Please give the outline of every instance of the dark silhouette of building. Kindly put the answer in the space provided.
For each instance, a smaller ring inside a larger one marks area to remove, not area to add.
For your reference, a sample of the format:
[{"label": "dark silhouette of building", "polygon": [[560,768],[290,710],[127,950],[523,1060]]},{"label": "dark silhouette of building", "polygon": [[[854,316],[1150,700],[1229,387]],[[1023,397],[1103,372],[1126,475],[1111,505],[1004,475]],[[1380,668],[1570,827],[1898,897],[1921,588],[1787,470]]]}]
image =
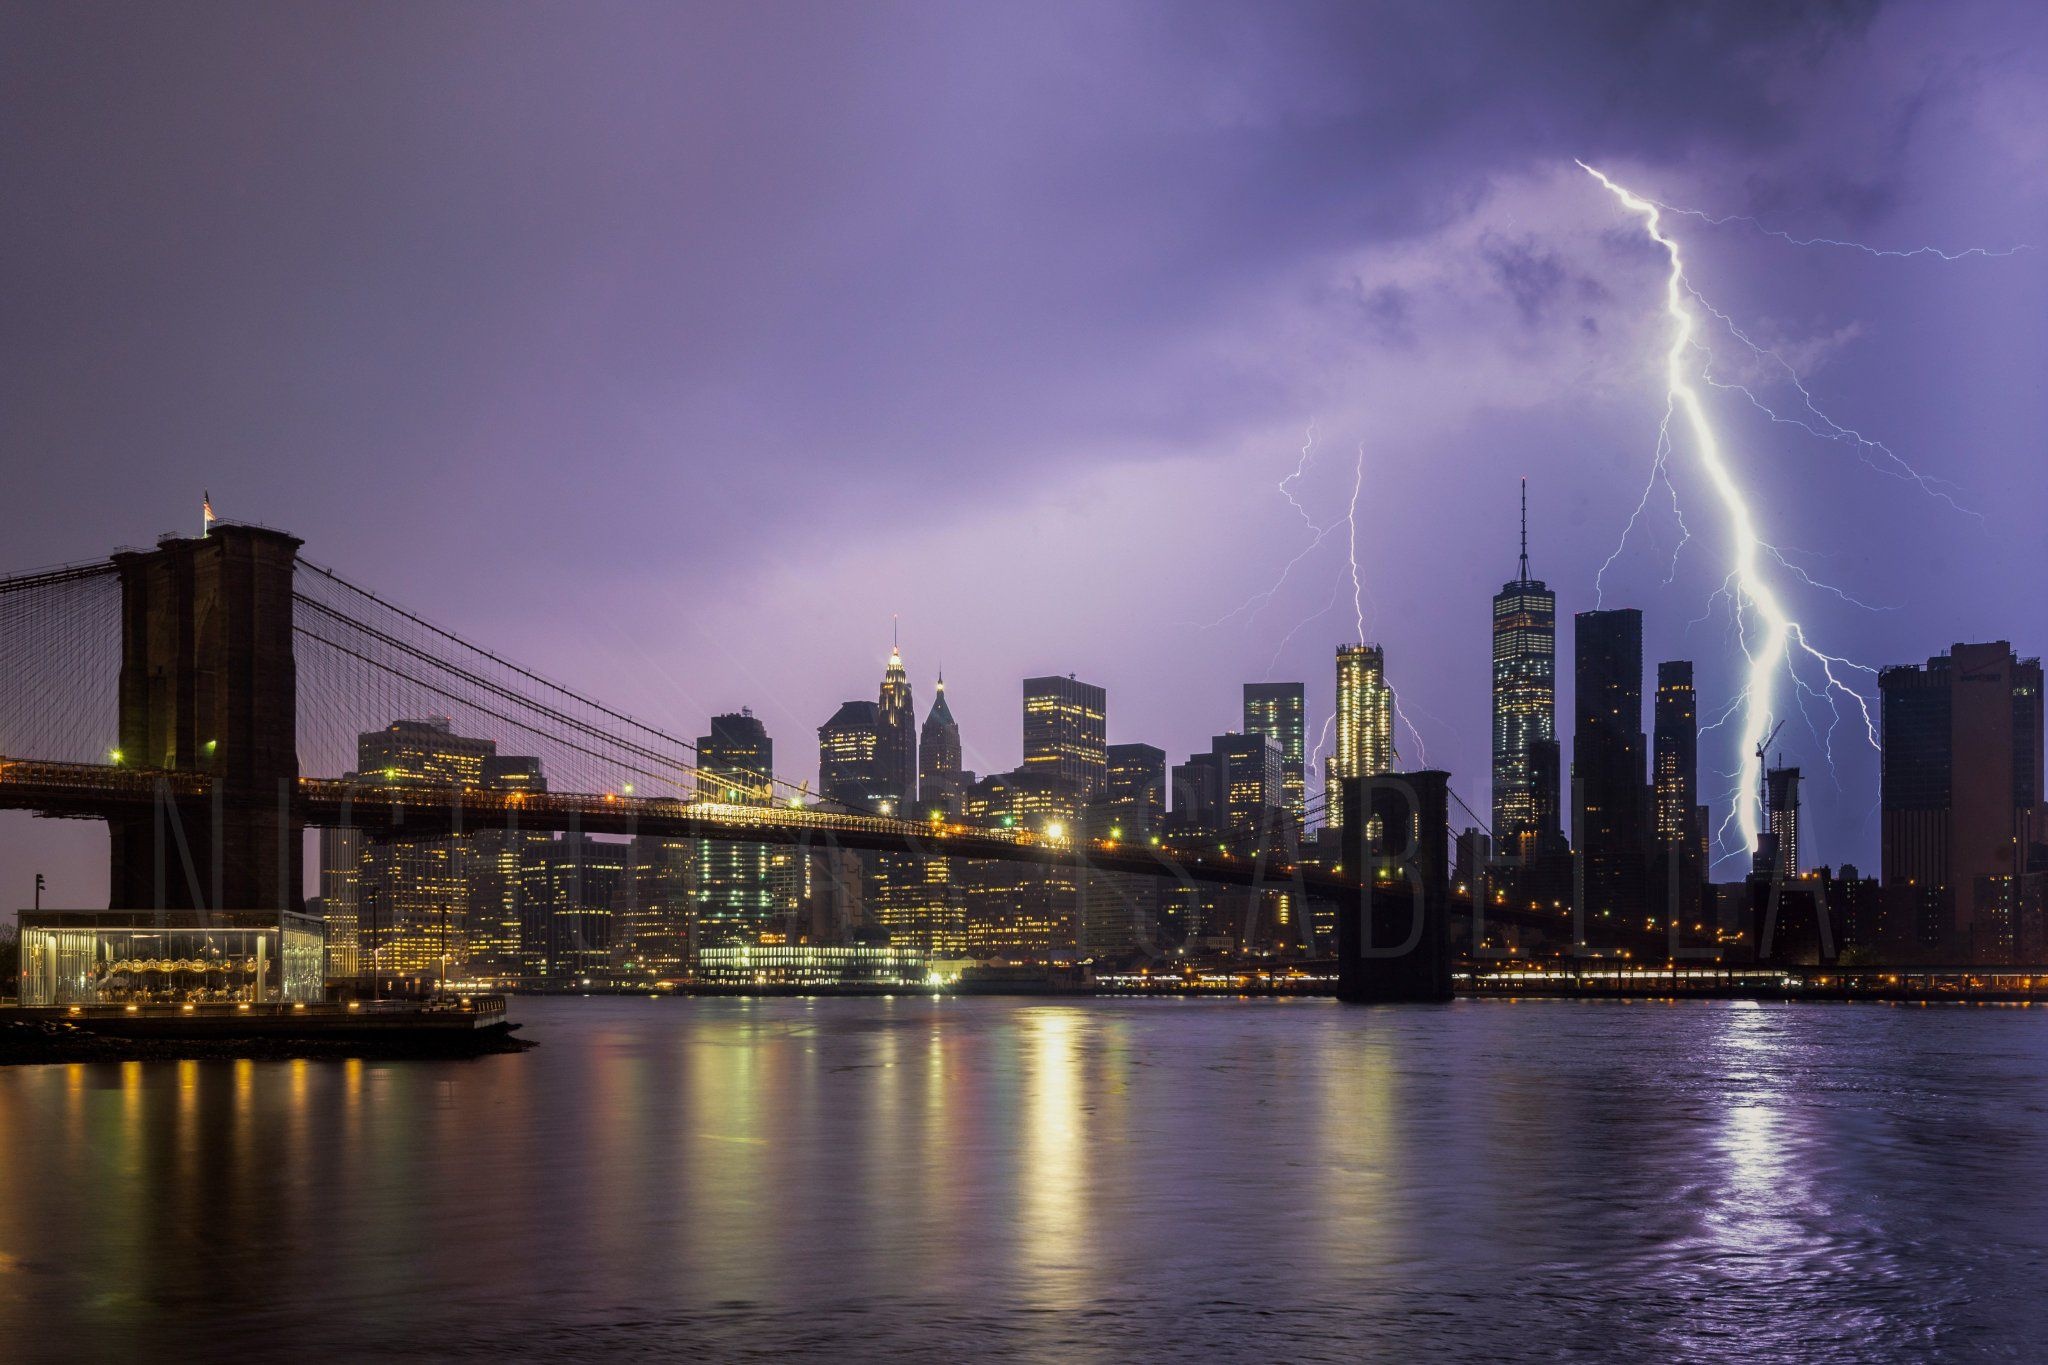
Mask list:
[{"label": "dark silhouette of building", "polygon": [[1645,774],[1646,744],[1642,726],[1642,615],[1634,609],[1581,612],[1575,616],[1574,843],[1581,870],[1583,908],[1594,925],[1603,917],[1638,923],[1645,918],[1650,809]]},{"label": "dark silhouette of building", "polygon": [[1518,578],[1505,584],[1493,599],[1492,700],[1492,833],[1498,854],[1532,857],[1542,837],[1557,829],[1558,798],[1555,767],[1544,773],[1536,761],[1535,746],[1555,742],[1555,594],[1529,574],[1527,542],[1527,480],[1522,481],[1522,534]]},{"label": "dark silhouette of building", "polygon": [[1759,867],[1759,872],[1789,880],[1798,877],[1800,871],[1799,806],[1800,769],[1796,767],[1770,768],[1765,775],[1767,796],[1766,825],[1769,835],[1769,855],[1767,867]]},{"label": "dark silhouette of building", "polygon": [[1023,770],[1054,776],[1076,787],[1089,800],[1102,790],[1106,771],[1106,694],[1104,688],[1080,682],[1071,676],[1030,678],[1023,681]]},{"label": "dark silhouette of building", "polygon": [[958,724],[949,708],[942,672],[937,679],[933,701],[920,733],[918,800],[923,806],[951,815],[959,814],[969,778],[962,765],[962,749]]},{"label": "dark silhouette of building", "polygon": [[745,707],[740,712],[711,717],[710,734],[698,738],[698,794],[701,799],[731,803],[768,804],[773,802],[773,744],[762,722]]},{"label": "dark silhouette of building", "polygon": [[1345,865],[1373,870],[1358,904],[1340,907],[1337,915],[1338,997],[1348,1002],[1440,1002],[1452,998],[1449,898],[1451,855],[1448,819],[1448,773],[1425,770],[1346,780],[1344,807],[1349,813],[1339,834]]},{"label": "dark silhouette of building", "polygon": [[917,726],[911,689],[898,647],[893,643],[878,699],[876,763],[877,786],[893,813],[907,813],[918,798]]},{"label": "dark silhouette of building", "polygon": [[1306,756],[1305,685],[1296,681],[1271,683],[1247,683],[1243,685],[1243,732],[1268,736],[1280,746],[1285,797],[1284,807],[1298,831],[1306,822]]},{"label": "dark silhouette of building", "polygon": [[2048,945],[2025,945],[2019,932],[2027,877],[2039,865],[2036,849],[2043,837],[2043,675],[2039,659],[2020,659],[2005,640],[1979,644],[1957,644],[1925,665],[1889,667],[1880,674],[1882,729],[1881,790],[1882,881],[1888,897],[1901,901],[1900,914],[1910,914],[1912,947],[1925,954],[1986,962],[2009,961]]}]

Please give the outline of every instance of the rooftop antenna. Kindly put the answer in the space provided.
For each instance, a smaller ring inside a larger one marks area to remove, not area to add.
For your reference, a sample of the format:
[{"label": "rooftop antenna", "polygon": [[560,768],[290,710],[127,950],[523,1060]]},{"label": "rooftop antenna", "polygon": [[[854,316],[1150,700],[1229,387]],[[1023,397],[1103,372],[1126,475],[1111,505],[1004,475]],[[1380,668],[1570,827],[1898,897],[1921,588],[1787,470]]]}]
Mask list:
[{"label": "rooftop antenna", "polygon": [[1520,481],[1521,497],[1520,579],[1525,582],[1529,580],[1528,567],[1527,534],[1527,479],[1525,475]]}]

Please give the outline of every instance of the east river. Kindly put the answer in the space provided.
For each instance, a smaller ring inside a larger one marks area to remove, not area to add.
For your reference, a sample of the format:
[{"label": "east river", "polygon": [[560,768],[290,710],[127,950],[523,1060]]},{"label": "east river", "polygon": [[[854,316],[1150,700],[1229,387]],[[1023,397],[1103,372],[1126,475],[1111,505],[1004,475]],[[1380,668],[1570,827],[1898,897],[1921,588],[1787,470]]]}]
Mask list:
[{"label": "east river", "polygon": [[883,1356],[1051,1358],[1833,1360],[2041,1357],[2048,1349],[2048,1011],[2032,1008],[1537,1001],[1362,1009],[1315,1001],[565,998],[513,1002],[537,1050],[458,1063],[223,1062],[24,1067],[0,1071],[0,1355],[7,1359]]}]

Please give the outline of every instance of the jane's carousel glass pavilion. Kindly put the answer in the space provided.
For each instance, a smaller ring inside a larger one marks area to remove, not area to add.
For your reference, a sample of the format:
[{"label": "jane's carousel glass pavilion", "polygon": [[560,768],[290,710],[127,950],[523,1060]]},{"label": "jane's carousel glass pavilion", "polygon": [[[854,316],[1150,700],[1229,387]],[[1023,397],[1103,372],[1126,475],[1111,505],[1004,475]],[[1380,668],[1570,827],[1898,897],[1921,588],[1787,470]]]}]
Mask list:
[{"label": "jane's carousel glass pavilion", "polygon": [[20,913],[20,1003],[24,1006],[271,1004],[311,1002],[323,997],[325,969],[324,925],[316,918],[289,912],[24,911]]}]

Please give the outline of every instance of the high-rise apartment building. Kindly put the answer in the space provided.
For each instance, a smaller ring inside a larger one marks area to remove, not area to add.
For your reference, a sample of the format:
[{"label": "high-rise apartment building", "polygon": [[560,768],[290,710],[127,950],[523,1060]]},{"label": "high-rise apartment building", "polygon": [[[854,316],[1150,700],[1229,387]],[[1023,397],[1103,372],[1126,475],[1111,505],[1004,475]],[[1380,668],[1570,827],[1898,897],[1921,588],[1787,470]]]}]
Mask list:
[{"label": "high-rise apartment building", "polygon": [[1306,821],[1306,746],[1305,685],[1298,682],[1244,683],[1242,729],[1246,734],[1266,734],[1280,747],[1286,799],[1284,805],[1298,832]]},{"label": "high-rise apartment building", "polygon": [[1348,778],[1383,774],[1391,770],[1393,757],[1393,698],[1385,679],[1385,655],[1380,645],[1363,643],[1339,645],[1336,652],[1336,702],[1333,755],[1325,761],[1325,823],[1334,829],[1343,825],[1343,781]]}]

